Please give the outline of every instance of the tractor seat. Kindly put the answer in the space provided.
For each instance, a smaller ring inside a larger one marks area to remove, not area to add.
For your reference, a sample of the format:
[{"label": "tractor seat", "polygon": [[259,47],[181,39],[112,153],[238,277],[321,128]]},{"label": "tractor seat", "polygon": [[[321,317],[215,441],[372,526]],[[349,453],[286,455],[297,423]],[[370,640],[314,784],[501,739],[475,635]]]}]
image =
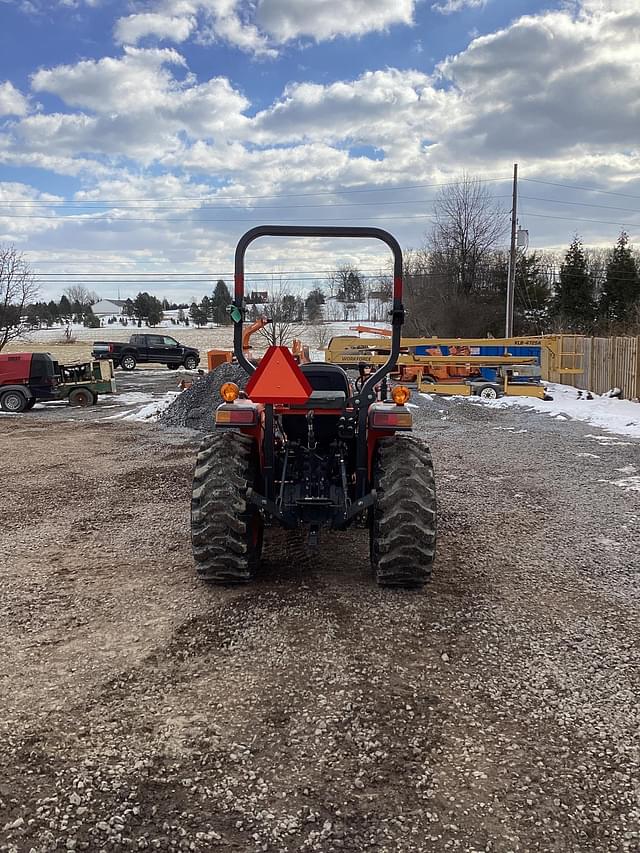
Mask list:
[{"label": "tractor seat", "polygon": [[340,366],[321,362],[313,362],[300,365],[300,369],[305,376],[314,391],[326,392],[331,391],[344,392],[346,400],[350,395],[350,384],[346,373]]},{"label": "tractor seat", "polygon": [[[300,413],[284,415],[282,421],[283,428],[288,438],[294,441],[305,441],[307,433],[306,413],[310,408],[319,410],[323,408],[342,409],[346,401],[351,395],[350,383],[344,370],[336,365],[319,362],[300,365],[300,369],[312,388],[312,394],[307,403],[300,406]],[[336,435],[338,418],[337,414],[315,417],[315,431],[317,440],[321,442],[333,440]]]}]

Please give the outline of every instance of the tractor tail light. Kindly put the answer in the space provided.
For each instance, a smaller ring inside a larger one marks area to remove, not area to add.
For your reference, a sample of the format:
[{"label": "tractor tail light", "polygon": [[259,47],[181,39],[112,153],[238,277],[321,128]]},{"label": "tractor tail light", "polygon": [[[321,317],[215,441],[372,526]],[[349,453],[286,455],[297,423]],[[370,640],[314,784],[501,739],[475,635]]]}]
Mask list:
[{"label": "tractor tail light", "polygon": [[398,405],[403,405],[409,401],[411,394],[410,390],[405,386],[399,385],[392,388],[391,392],[391,396],[394,402]]},{"label": "tractor tail light", "polygon": [[238,399],[240,392],[238,385],[232,382],[228,382],[223,384],[220,389],[220,395],[224,401],[230,403]]},{"label": "tractor tail light", "polygon": [[371,413],[370,418],[370,427],[376,429],[412,429],[412,416],[410,412],[389,410],[385,411],[376,410]]},{"label": "tractor tail light", "polygon": [[215,416],[215,422],[216,426],[226,427],[243,426],[255,426],[258,422],[259,413],[257,407],[249,405],[243,405],[223,404],[218,407]]}]

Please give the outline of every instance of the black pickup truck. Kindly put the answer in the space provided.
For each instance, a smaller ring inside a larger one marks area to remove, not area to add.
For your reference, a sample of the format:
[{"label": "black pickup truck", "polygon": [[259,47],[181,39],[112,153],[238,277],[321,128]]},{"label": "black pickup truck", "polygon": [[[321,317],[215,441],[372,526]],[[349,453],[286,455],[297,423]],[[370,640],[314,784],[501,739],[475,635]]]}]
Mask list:
[{"label": "black pickup truck", "polygon": [[92,357],[98,359],[108,359],[114,362],[114,367],[120,366],[124,370],[133,370],[138,363],[155,363],[166,364],[168,368],[173,369],[183,366],[188,370],[195,370],[200,362],[200,355],[197,349],[184,346],[171,337],[158,334],[135,334],[130,337],[129,343],[96,341],[93,345]]}]

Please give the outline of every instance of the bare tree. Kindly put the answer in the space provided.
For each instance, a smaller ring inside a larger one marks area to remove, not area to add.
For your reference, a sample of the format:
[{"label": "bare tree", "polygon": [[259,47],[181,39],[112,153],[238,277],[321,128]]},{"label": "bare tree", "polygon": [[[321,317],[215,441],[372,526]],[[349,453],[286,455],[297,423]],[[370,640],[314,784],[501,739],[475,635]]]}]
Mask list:
[{"label": "bare tree", "polygon": [[459,293],[467,294],[472,291],[483,263],[505,234],[508,226],[508,213],[495,202],[484,182],[464,174],[459,181],[440,190],[434,202],[435,222],[428,239],[430,254],[429,260],[430,272],[445,276],[450,287],[454,287]]},{"label": "bare tree", "polygon": [[81,284],[73,284],[64,289],[64,293],[72,304],[77,303],[82,306],[88,307],[100,300],[97,293],[89,290]]},{"label": "bare tree", "polygon": [[39,288],[32,270],[23,255],[17,252],[14,246],[0,247],[0,352],[9,341],[22,335],[28,328],[25,318],[26,309],[29,304],[36,300],[39,292]]},{"label": "bare tree", "polygon": [[390,310],[393,297],[393,279],[391,275],[381,272],[376,276],[371,278],[367,286],[368,320],[376,322],[390,320]]},{"label": "bare tree", "polygon": [[271,285],[268,290],[268,300],[264,307],[263,313],[272,321],[257,333],[270,346],[287,346],[302,332],[302,325],[299,320],[300,314],[300,300],[293,295],[288,281],[279,276],[274,276]]},{"label": "bare tree", "polygon": [[331,336],[330,331],[330,327],[325,324],[316,324],[312,326],[311,333],[311,340],[315,350],[323,350],[327,345]]}]

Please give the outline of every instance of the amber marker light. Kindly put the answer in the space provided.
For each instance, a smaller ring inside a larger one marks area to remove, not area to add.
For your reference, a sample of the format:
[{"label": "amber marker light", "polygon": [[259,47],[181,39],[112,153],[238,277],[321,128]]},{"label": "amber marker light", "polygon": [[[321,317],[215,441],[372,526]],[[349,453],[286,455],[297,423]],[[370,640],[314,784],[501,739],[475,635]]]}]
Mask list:
[{"label": "amber marker light", "polygon": [[225,402],[231,403],[238,399],[240,392],[239,387],[235,383],[229,382],[222,385],[220,389],[220,395]]},{"label": "amber marker light", "polygon": [[408,387],[401,385],[399,385],[392,388],[391,393],[392,398],[394,402],[398,405],[403,405],[410,399],[411,393]]}]

